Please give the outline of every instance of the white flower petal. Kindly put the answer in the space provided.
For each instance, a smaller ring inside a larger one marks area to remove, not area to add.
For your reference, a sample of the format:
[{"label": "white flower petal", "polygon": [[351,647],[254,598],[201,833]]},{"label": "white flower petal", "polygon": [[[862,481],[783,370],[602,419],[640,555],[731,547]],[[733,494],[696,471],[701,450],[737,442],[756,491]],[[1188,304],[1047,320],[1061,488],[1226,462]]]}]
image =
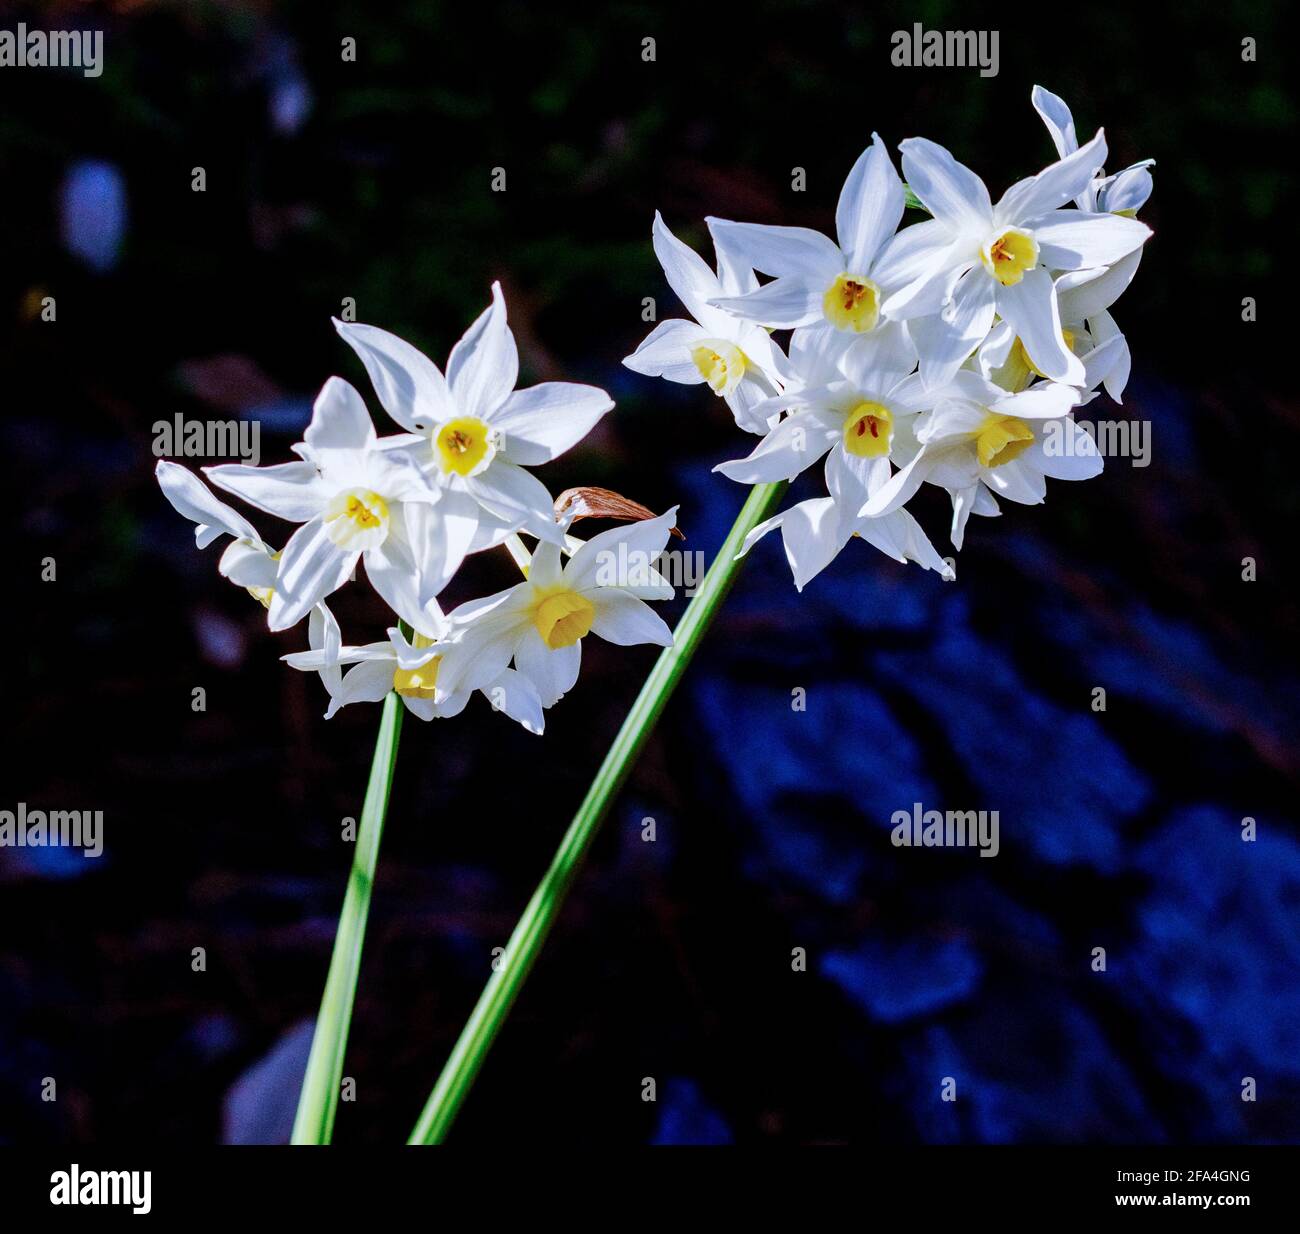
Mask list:
[{"label": "white flower petal", "polygon": [[1048,477],[1064,480],[1083,480],[1092,478],[1102,473],[1104,461],[1092,436],[1071,417],[1044,427],[1044,431],[1037,442],[1018,459]]},{"label": "white flower petal", "polygon": [[1024,220],[1040,216],[1083,194],[1105,162],[1107,151],[1103,130],[1099,130],[1093,139],[1034,176],[1017,184],[1004,195],[995,208],[995,216],[1001,225],[1020,225]]},{"label": "white flower petal", "polygon": [[1048,378],[1074,385],[1082,385],[1086,377],[1082,364],[1065,345],[1055,290],[1050,274],[1044,267],[1038,267],[1027,272],[1018,284],[997,288],[997,310],[1015,329],[1026,352],[1038,370]]},{"label": "white flower petal", "polygon": [[599,588],[589,596],[595,608],[591,631],[608,642],[623,646],[646,644],[672,646],[673,634],[660,616],[643,601],[624,591],[613,588]]},{"label": "white flower petal", "polygon": [[900,509],[879,518],[859,520],[856,534],[898,562],[914,562],[929,570],[934,570],[947,580],[955,579],[955,571],[939,554],[915,518],[906,510]]},{"label": "white flower petal", "polygon": [[[517,586],[477,604],[489,603],[496,606],[469,621],[461,612],[462,606],[450,615],[454,630],[451,641],[442,653],[437,676],[436,691],[439,701],[457,690],[482,688],[494,681],[508,665],[518,643],[527,631],[534,631],[526,615],[516,611],[516,602],[521,589]],[[525,595],[532,592],[524,584]]]},{"label": "white flower petal", "polygon": [[876,490],[857,512],[858,518],[877,518],[901,508],[915,493],[925,479],[933,460],[934,452],[929,448],[922,448],[907,465],[895,473],[888,482]]},{"label": "white flower petal", "polygon": [[1042,380],[1025,391],[1006,395],[990,405],[990,409],[1000,415],[1008,415],[1023,419],[1048,419],[1064,416],[1079,403],[1079,390],[1074,386]]},{"label": "white flower petal", "polygon": [[920,359],[923,383],[931,389],[948,382],[988,333],[993,321],[997,291],[997,283],[980,268],[969,272],[957,285],[949,305],[939,313],[913,318],[908,321],[908,330]]},{"label": "white flower petal", "polygon": [[1139,248],[1099,274],[1095,271],[1082,271],[1063,274],[1056,281],[1061,316],[1064,324],[1071,325],[1086,321],[1114,304],[1132,280],[1140,263],[1143,249]]},{"label": "white flower petal", "polygon": [[544,709],[553,706],[577,681],[581,663],[581,639],[566,647],[555,649],[549,648],[535,629],[530,627],[520,640],[515,650],[515,666],[535,686]]},{"label": "white flower petal", "polygon": [[336,330],[362,360],[382,406],[392,419],[408,431],[416,431],[418,427],[443,421],[454,413],[454,407],[442,373],[432,361],[415,347],[393,334],[374,326],[333,320]]},{"label": "white flower petal", "polygon": [[830,564],[852,537],[853,519],[831,497],[807,500],[797,504],[779,516],[784,550],[797,590],[801,591],[818,574]]},{"label": "white flower petal", "polygon": [[1099,208],[1112,213],[1134,213],[1145,204],[1153,189],[1153,179],[1146,165],[1136,165],[1122,171],[1102,182],[1098,192]]},{"label": "white flower petal", "polygon": [[213,483],[259,509],[288,521],[302,523],[314,518],[324,507],[331,495],[321,481],[317,468],[313,463],[303,460],[259,468],[238,464],[226,464],[205,468],[205,473]]},{"label": "white flower petal", "polygon": [[492,425],[504,435],[500,447],[507,460],[514,463],[531,466],[548,462],[566,451],[587,435],[599,419],[615,405],[606,392],[593,386],[562,382],[549,382],[511,393],[502,408],[493,416]]},{"label": "white flower petal", "polygon": [[249,521],[231,507],[217,499],[200,479],[187,469],[171,461],[160,460],[155,467],[155,474],[163,494],[171,505],[183,516],[196,524],[195,535],[199,548],[205,548],[222,533],[260,545],[264,544],[259,534]]},{"label": "white flower petal", "polygon": [[935,218],[955,233],[979,233],[991,228],[992,206],[985,184],[976,174],[959,162],[943,147],[925,138],[909,138],[900,143],[904,178],[913,192]]},{"label": "white flower petal", "polygon": [[280,559],[269,614],[270,628],[274,631],[283,630],[297,623],[319,602],[348,580],[361,554],[343,550],[330,539],[322,518],[316,518],[307,522],[295,532],[286,545]]},{"label": "white flower petal", "polygon": [[544,731],[544,713],[540,697],[535,686],[527,677],[513,669],[505,669],[499,677],[481,690],[494,710],[501,711],[530,732],[539,735]]},{"label": "white flower petal", "polygon": [[[655,583],[651,574],[654,559],[663,551],[676,521],[678,507],[674,506],[655,518],[621,525],[600,533],[584,543],[564,567],[563,576],[566,585],[574,590],[586,593],[595,588],[612,585],[624,586],[645,598],[672,598],[672,587]],[[612,570],[620,576],[618,582],[605,578]],[[632,583],[621,581],[623,574],[629,574]],[[650,594],[643,594],[641,584],[648,586]]]},{"label": "white flower petal", "polygon": [[978,495],[983,486],[976,482],[950,490],[953,512],[950,530],[950,540],[955,549],[961,550],[964,543],[964,533],[969,517],[974,511],[979,499]]},{"label": "white flower petal", "polygon": [[887,298],[882,307],[884,314],[891,319],[904,320],[941,311],[951,299],[960,280],[973,273],[978,277],[985,273],[977,267],[977,258],[972,254],[973,246],[964,239],[959,239],[945,248],[931,251],[926,259],[928,263],[919,276]]},{"label": "white flower petal", "polygon": [[711,302],[715,306],[744,320],[757,322],[776,329],[796,328],[824,321],[823,306],[824,294],[835,275],[824,284],[813,284],[805,276],[778,277],[751,294],[738,297],[720,297]]},{"label": "white flower petal", "polygon": [[700,256],[672,233],[657,210],[652,227],[653,248],[671,288],[688,311],[698,319],[709,316],[708,302],[723,292],[717,277]]},{"label": "white flower petal", "polygon": [[219,573],[236,585],[252,589],[274,589],[278,563],[265,546],[245,540],[234,540],[227,547],[218,563]]},{"label": "white flower petal", "polygon": [[750,484],[792,479],[803,470],[817,461],[836,441],[837,433],[809,412],[798,412],[782,421],[770,431],[747,457],[718,464],[713,470],[741,483]]},{"label": "white flower petal", "polygon": [[527,471],[499,455],[483,473],[465,479],[465,490],[492,515],[511,524],[512,530],[524,529],[537,538],[559,542],[563,539],[563,532],[555,520],[552,498],[545,486]]},{"label": "white flower petal", "polygon": [[717,278],[721,293],[727,295],[741,295],[757,289],[759,283],[751,264],[719,242],[713,225],[720,220],[712,219],[705,219],[714,246],[717,268]]},{"label": "white flower petal", "polygon": [[808,228],[743,223],[709,217],[707,223],[717,245],[754,269],[774,277],[793,276],[826,289],[845,268],[843,254],[835,243],[821,233]]},{"label": "white flower petal", "polygon": [[659,377],[681,384],[702,384],[706,378],[691,358],[691,350],[709,335],[695,322],[682,319],[669,319],[658,323],[632,354],[621,362],[634,372],[653,377]]},{"label": "white flower petal", "polygon": [[844,376],[859,392],[876,396],[879,401],[917,366],[917,350],[903,323],[885,321],[867,334],[849,337],[854,341],[842,354],[839,366]]},{"label": "white flower petal", "polygon": [[1073,118],[1070,109],[1060,97],[1040,86],[1034,85],[1031,95],[1031,102],[1048,129],[1059,156],[1063,158],[1077,149],[1078,145]]},{"label": "white flower petal", "polygon": [[1108,365],[1102,380],[1106,391],[1115,402],[1120,403],[1130,374],[1131,356],[1127,341],[1109,312],[1101,311],[1093,316],[1091,323],[1094,340],[1098,343],[1098,351],[1117,339],[1119,345],[1114,358]]},{"label": "white flower petal", "polygon": [[365,552],[363,558],[367,577],[377,593],[400,618],[415,627],[425,625],[424,601],[426,596],[422,595],[422,579],[410,547],[401,534],[394,534],[390,527],[390,533],[383,543]]},{"label": "white flower petal", "polygon": [[928,274],[935,266],[937,259],[951,249],[954,236],[945,225],[934,219],[928,219],[905,227],[888,241],[878,255],[871,276],[888,294],[908,287]]},{"label": "white flower petal", "polygon": [[1092,214],[1075,210],[1057,210],[1028,222],[1024,225],[1034,233],[1042,263],[1051,269],[1068,271],[1112,265],[1138,248],[1152,235],[1151,229],[1137,220],[1110,214]]},{"label": "white flower petal", "polygon": [[846,179],[839,198],[836,215],[837,234],[847,271],[867,275],[880,249],[897,229],[905,208],[904,189],[887,150],[877,134],[872,134],[872,143],[858,158]]},{"label": "white flower petal", "polygon": [[366,451],[375,443],[376,435],[372,420],[360,395],[351,384],[339,377],[332,377],[327,380],[315,402],[311,421],[304,433],[304,442],[313,457],[324,466],[322,457],[336,451],[352,453]]},{"label": "white flower petal", "polygon": [[341,707],[352,704],[380,702],[391,692],[394,678],[394,665],[392,661],[373,660],[360,663],[343,675],[341,685],[332,695],[326,718],[332,718]]},{"label": "white flower petal", "polygon": [[513,390],[518,376],[518,354],[514,337],[508,326],[506,308],[499,281],[492,284],[492,303],[475,321],[453,348],[447,367],[447,381],[459,412],[465,415],[487,420]]}]

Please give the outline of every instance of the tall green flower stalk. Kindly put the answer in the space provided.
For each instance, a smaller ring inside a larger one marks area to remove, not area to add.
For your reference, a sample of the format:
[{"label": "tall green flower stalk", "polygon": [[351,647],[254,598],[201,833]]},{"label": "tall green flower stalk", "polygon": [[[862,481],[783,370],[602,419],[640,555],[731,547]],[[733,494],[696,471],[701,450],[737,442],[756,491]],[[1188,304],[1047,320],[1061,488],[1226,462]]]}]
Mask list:
[{"label": "tall green flower stalk", "polygon": [[363,806],[354,856],[291,1138],[292,1144],[326,1144],[331,1140],[341,1083],[342,1070],[380,844],[392,784],[404,711],[401,697],[392,692],[385,699]]},{"label": "tall green flower stalk", "polygon": [[491,975],[437,1082],[410,1137],[410,1144],[441,1144],[452,1125],[539,954],[599,828],[716,613],[728,593],[741,565],[736,557],[748,532],[769,516],[789,485],[785,482],[755,485],[719,552],[677,626],[673,645],[663,651],[611,746],[545,874],[514,929],[497,969]]}]

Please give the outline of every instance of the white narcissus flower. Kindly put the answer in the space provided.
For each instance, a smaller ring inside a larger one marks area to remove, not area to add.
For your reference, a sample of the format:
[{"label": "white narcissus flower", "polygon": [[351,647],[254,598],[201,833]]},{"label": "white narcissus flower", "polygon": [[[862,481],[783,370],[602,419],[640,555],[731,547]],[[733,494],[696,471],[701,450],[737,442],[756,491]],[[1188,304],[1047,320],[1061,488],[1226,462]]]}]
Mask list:
[{"label": "white narcissus flower", "polygon": [[718,247],[718,273],[714,273],[697,253],[675,237],[656,210],[652,233],[654,249],[670,286],[695,320],[671,319],[660,322],[623,363],[635,372],[683,384],[706,384],[725,401],[740,428],[759,434],[767,430],[766,419],[754,413],[754,406],[782,390],[783,355],[763,328],[711,305],[719,297],[743,294],[759,286],[751,268],[733,260]]},{"label": "white narcissus flower", "polygon": [[939,145],[922,138],[908,138],[901,145],[906,180],[940,226],[929,231],[913,252],[913,280],[886,300],[885,313],[908,320],[927,386],[946,384],[989,331],[997,314],[1011,324],[1036,368],[1053,380],[1082,385],[1086,377],[1080,360],[1065,345],[1052,271],[1076,271],[1112,265],[1141,246],[1152,232],[1145,225],[1127,217],[1060,208],[1086,188],[1107,155],[1101,130],[1089,143],[1034,176],[1014,184],[994,206],[982,180]]},{"label": "white narcissus flower", "polygon": [[[1127,341],[1108,310],[1131,281],[1140,260],[1140,249],[1108,268],[1070,272],[1055,279],[1064,341],[1084,366],[1085,378],[1079,385],[1085,396],[1080,402],[1090,402],[1098,385],[1104,384],[1106,391],[1117,403],[1121,401],[1131,367],[1131,357]],[[998,385],[1013,392],[1024,388],[1043,374],[1036,368],[1010,324],[1001,320],[994,325],[977,352],[978,371]]]},{"label": "white narcissus flower", "polygon": [[266,544],[251,523],[231,507],[217,499],[200,479],[185,468],[173,462],[162,460],[156,465],[155,474],[164,495],[176,510],[196,524],[195,535],[197,546],[202,550],[223,534],[233,537],[218,563],[219,572],[236,584],[245,588],[265,607],[269,608],[273,593],[279,555]]},{"label": "white narcissus flower", "polygon": [[916,448],[910,425],[917,414],[935,405],[914,373],[916,354],[904,328],[898,323],[885,323],[867,336],[858,337],[816,328],[796,331],[791,345],[790,364],[799,381],[789,384],[786,393],[759,407],[764,414],[792,408],[793,412],[774,426],[748,457],[722,463],[713,469],[741,483],[752,484],[791,479],[826,454],[827,488],[834,488],[833,472],[847,471],[870,493],[890,478],[892,458],[901,465],[910,459]]},{"label": "white narcissus flower", "polygon": [[757,541],[777,527],[781,529],[785,553],[798,591],[832,562],[841,550],[857,536],[899,562],[912,561],[937,572],[948,581],[956,577],[951,565],[940,556],[914,517],[906,509],[894,509],[878,517],[866,517],[859,512],[870,495],[860,474],[841,464],[833,467],[829,459],[826,477],[830,496],[805,500],[755,527],[747,536],[738,556],[744,556]]},{"label": "white narcissus flower", "polygon": [[462,605],[448,615],[449,633],[437,679],[437,697],[489,685],[510,663],[535,685],[544,707],[550,707],[574,685],[581,665],[581,641],[589,632],[618,645],[652,644],[670,646],[673,636],[663,620],[643,601],[671,599],[674,590],[653,566],[654,559],[664,548],[675,522],[675,506],[659,517],[606,531],[583,543],[562,567],[559,545],[540,541],[533,553],[526,580],[500,593]]},{"label": "white narcissus flower", "polygon": [[[1131,217],[1145,204],[1154,187],[1149,168],[1155,164],[1153,159],[1145,159],[1112,176],[1094,178],[1074,200],[1081,211],[1113,213]],[[1060,157],[1064,158],[1079,149],[1073,117],[1069,108],[1060,97],[1036,84],[1031,93],[1032,104],[1047,128]]]},{"label": "white narcissus flower", "polygon": [[373,586],[398,615],[415,627],[423,623],[438,594],[462,560],[473,531],[472,523],[448,517],[434,508],[437,497],[417,467],[378,448],[372,421],[358,393],[346,380],[331,377],[317,398],[303,442],[294,447],[301,460],[262,468],[233,463],[204,469],[212,481],[255,507],[301,526],[289,539],[278,560],[269,612],[270,629],[279,631],[292,626],[349,578],[360,559]]},{"label": "white narcissus flower", "polygon": [[[293,653],[282,657],[292,668],[319,673],[331,699],[324,718],[332,718],[342,706],[362,702],[380,702],[391,692],[396,692],[407,709],[421,719],[450,718],[460,713],[468,703],[472,690],[462,689],[435,700],[442,648],[436,637],[415,632],[409,641],[398,627],[388,629],[388,640],[355,647],[342,645],[337,622],[325,604],[314,609],[309,622],[310,651]],[[507,668],[481,690],[495,709],[502,711],[532,733],[540,734],[544,728],[543,710],[536,690],[527,678]],[[353,665],[343,674],[341,665]]]},{"label": "white narcissus flower", "polygon": [[499,283],[492,284],[492,302],[451,350],[446,376],[421,352],[396,336],[373,326],[335,321],[336,330],[359,354],[385,410],[408,433],[384,440],[384,449],[405,454],[416,462],[439,496],[439,508],[446,516],[473,524],[469,551],[492,547],[522,528],[537,538],[560,541],[549,492],[526,468],[553,460],[581,440],[614,404],[603,390],[579,384],[552,381],[516,391],[519,362]]},{"label": "white narcissus flower", "polygon": [[773,281],[745,295],[719,297],[712,302],[738,316],[772,328],[793,328],[821,325],[854,334],[871,332],[888,313],[886,298],[910,271],[908,250],[885,249],[898,226],[905,207],[905,191],[884,145],[874,133],[872,142],[855,163],[842,188],[836,212],[837,243],[817,231],[802,227],[758,225],[711,218],[707,221],[719,249],[756,270],[773,276]]},{"label": "white narcissus flower", "polygon": [[863,516],[878,517],[899,510],[925,481],[948,489],[953,502],[952,544],[960,550],[969,514],[995,514],[997,496],[1026,505],[1044,501],[1047,477],[1077,481],[1100,474],[1103,462],[1091,436],[1068,415],[1081,399],[1077,387],[1042,381],[1022,392],[1010,393],[970,370],[962,370],[940,393],[942,398],[915,431],[921,447],[914,459],[871,495],[859,510]]}]

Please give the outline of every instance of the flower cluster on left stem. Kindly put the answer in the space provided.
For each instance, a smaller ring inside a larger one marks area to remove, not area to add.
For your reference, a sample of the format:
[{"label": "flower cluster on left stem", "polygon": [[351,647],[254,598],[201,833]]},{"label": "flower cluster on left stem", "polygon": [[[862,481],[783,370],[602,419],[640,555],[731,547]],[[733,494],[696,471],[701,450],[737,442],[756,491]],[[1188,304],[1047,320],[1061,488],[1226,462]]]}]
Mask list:
[{"label": "flower cluster on left stem", "polygon": [[[307,620],[309,649],[284,656],[293,668],[318,673],[329,696],[327,718],[349,703],[381,701],[392,690],[422,720],[457,715],[476,691],[531,732],[543,731],[545,711],[573,687],[579,673],[582,639],[592,633],[617,644],[671,644],[671,632],[645,601],[672,598],[672,589],[654,564],[674,526],[675,509],[581,541],[557,515],[550,492],[528,469],[553,460],[584,438],[614,403],[597,387],[555,381],[517,390],[518,354],[499,283],[492,286],[492,302],[453,348],[444,371],[414,346],[375,326],[335,321],[338,332],[361,358],[383,409],[402,431],[380,438],[360,393],[339,376],[325,382],[293,460],[265,467],[230,464],[203,468],[209,482],[257,510],[299,526],[277,551],[243,514],[218,498],[197,475],[175,463],[160,461],[155,472],[166,498],[195,525],[199,548],[229,536],[218,570],[265,605],[270,630],[283,631]],[[444,613],[438,598],[469,554],[508,546],[526,575],[519,585]],[[326,600],[356,576],[358,568],[399,620],[381,641],[347,646]],[[537,541],[530,554],[520,534]]]}]

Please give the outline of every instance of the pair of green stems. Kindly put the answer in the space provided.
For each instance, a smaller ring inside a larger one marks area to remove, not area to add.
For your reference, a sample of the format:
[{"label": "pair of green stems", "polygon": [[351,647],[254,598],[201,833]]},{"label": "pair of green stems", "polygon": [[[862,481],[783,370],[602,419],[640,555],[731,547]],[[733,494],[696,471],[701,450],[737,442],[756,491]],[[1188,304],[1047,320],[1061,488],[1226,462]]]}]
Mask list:
[{"label": "pair of green stems", "polygon": [[[676,628],[673,645],[662,652],[619,731],[548,868],[518,922],[409,1137],[410,1144],[435,1144],[443,1142],[536,960],[602,822],[734,580],[741,564],[737,557],[747,534],[773,511],[788,485],[781,482],[755,486]],[[385,698],[353,861],[292,1134],[293,1144],[331,1142],[368,913],[404,711],[399,696],[391,693]]]}]

